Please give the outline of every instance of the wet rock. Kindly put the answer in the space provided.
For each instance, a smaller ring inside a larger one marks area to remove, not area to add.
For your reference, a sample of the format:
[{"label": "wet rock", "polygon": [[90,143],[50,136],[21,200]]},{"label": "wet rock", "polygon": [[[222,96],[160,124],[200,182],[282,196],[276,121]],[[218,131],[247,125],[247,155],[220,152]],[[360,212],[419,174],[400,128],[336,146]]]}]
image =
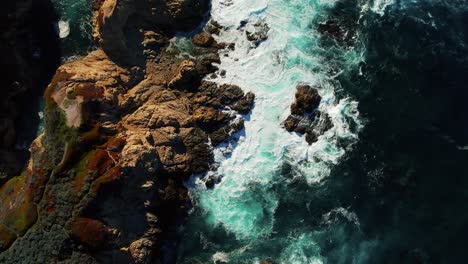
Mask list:
[{"label": "wet rock", "polygon": [[301,119],[297,117],[292,115],[289,115],[285,121],[284,120],[283,124],[285,128],[288,132],[294,132],[300,120]]},{"label": "wet rock", "polygon": [[255,100],[255,96],[253,93],[249,92],[237,103],[232,108],[241,114],[248,114],[252,109],[254,105]]},{"label": "wet rock", "polygon": [[208,189],[212,189],[215,185],[216,184],[217,184],[221,181],[221,177],[218,175],[210,175],[203,181],[205,181],[205,185]]},{"label": "wet rock", "polygon": [[246,30],[246,38],[256,46],[260,45],[261,42],[265,41],[268,37],[268,33],[270,29],[268,25],[264,22],[258,22],[254,24],[252,28]]},{"label": "wet rock", "polygon": [[210,22],[206,25],[205,29],[208,33],[213,35],[217,35],[219,34],[222,27],[218,22],[214,20],[210,20]]},{"label": "wet rock", "polygon": [[309,145],[317,141],[319,136],[326,132],[332,127],[332,123],[328,115],[317,110],[321,102],[321,98],[317,89],[308,85],[298,85],[295,97],[295,101],[291,106],[291,115],[289,115],[283,123],[284,128],[289,132],[294,132],[307,135],[305,138]]},{"label": "wet rock", "polygon": [[230,136],[244,128],[244,123],[243,119],[239,119],[228,125],[220,128],[209,135],[211,142],[212,146],[217,146],[227,140]]},{"label": "wet rock", "polygon": [[198,34],[193,37],[193,43],[198,46],[203,47],[209,47],[215,43],[214,39],[210,34],[206,32],[203,32]]},{"label": "wet rock", "polygon": [[297,91],[295,95],[295,102],[291,106],[291,114],[296,115],[304,115],[305,113],[309,113],[318,107],[320,103],[321,99],[320,95],[318,94],[318,90],[308,85],[297,85]]},{"label": "wet rock", "polygon": [[239,27],[238,28],[238,29],[242,29],[243,28],[247,25],[248,21],[244,20],[243,19],[240,23]]}]

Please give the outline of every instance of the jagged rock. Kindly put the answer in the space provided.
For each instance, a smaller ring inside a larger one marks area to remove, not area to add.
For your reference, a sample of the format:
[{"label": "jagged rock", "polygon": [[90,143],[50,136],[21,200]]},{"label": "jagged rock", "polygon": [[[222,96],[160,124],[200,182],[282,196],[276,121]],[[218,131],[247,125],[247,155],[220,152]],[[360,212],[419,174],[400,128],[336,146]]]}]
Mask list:
[{"label": "jagged rock", "polygon": [[200,77],[196,67],[196,63],[194,61],[190,60],[183,60],[180,65],[177,72],[173,79],[169,82],[169,86],[173,88],[189,88],[189,87],[194,85],[198,85]]},{"label": "jagged rock", "polygon": [[203,32],[198,34],[193,37],[193,43],[198,46],[203,47],[208,47],[212,46],[214,42],[215,42],[213,37],[209,33],[205,32]]},{"label": "jagged rock", "polygon": [[237,103],[232,108],[241,114],[248,114],[251,110],[253,107],[255,99],[255,95],[253,93],[249,92]]},{"label": "jagged rock", "polygon": [[[236,111],[246,114],[253,105],[253,94],[245,94],[240,87],[200,81],[205,75],[213,73],[216,69],[212,64],[220,61],[216,46],[200,47],[190,56],[183,57],[180,51],[168,49],[167,39],[173,36],[173,30],[200,24],[204,1],[162,1],[150,2],[138,0],[126,1],[107,0],[103,2],[96,0],[94,9],[98,9],[95,27],[100,46],[88,55],[60,67],[46,91],[45,132],[31,147],[32,158],[22,175],[7,182],[0,188],[0,241],[3,245],[0,262],[23,262],[33,256],[45,263],[63,260],[85,263],[112,262],[115,258],[126,263],[157,263],[164,258],[160,246],[164,241],[172,239],[170,234],[185,215],[189,198],[183,183],[191,174],[206,172],[210,167],[213,155],[210,143],[219,144],[244,126]],[[143,4],[150,8],[135,8]],[[18,223],[11,219],[24,219]],[[153,28],[144,28],[151,24]]]},{"label": "jagged rock", "polygon": [[205,127],[208,129],[211,127],[215,126],[217,124],[222,124],[229,121],[231,118],[229,114],[220,111],[212,107],[208,107],[202,106],[195,110],[194,115],[195,123],[196,121],[200,126]]},{"label": "jagged rock", "polygon": [[321,99],[320,95],[318,93],[317,89],[311,87],[307,85],[297,85],[297,91],[295,95],[296,100],[291,106],[291,114],[296,115],[304,115],[304,114],[312,111],[318,107],[320,103]]},{"label": "jagged rock", "polygon": [[137,264],[146,264],[151,263],[154,254],[154,250],[152,249],[155,247],[155,243],[152,241],[146,238],[142,238],[133,242],[130,246],[129,249],[133,261]]},{"label": "jagged rock", "polygon": [[318,92],[317,88],[312,87],[308,85],[298,85],[296,94],[295,95],[295,101],[291,106],[291,115],[289,115],[283,123],[284,128],[289,132],[294,132],[306,135],[305,139],[310,145],[318,140],[318,136],[329,130],[332,126],[331,120],[327,114],[321,113],[318,109],[321,101],[321,97]]},{"label": "jagged rock", "polygon": [[210,20],[207,24],[205,28],[208,33],[213,35],[217,35],[219,34],[222,27],[218,22],[214,20]]},{"label": "jagged rock", "polygon": [[163,35],[159,33],[152,31],[145,31],[144,34],[144,38],[142,44],[145,48],[156,49],[162,47],[167,44],[168,38]]},{"label": "jagged rock", "polygon": [[212,189],[215,185],[221,181],[221,177],[218,175],[210,175],[203,181],[205,181],[205,185],[208,189]]},{"label": "jagged rock", "polygon": [[111,0],[105,0],[101,5],[96,17],[95,28],[95,37],[99,42],[105,52],[111,57],[129,64],[136,64],[141,63],[138,57],[144,53],[135,53],[141,44],[139,40],[144,38],[143,33],[139,31],[140,25],[145,24],[145,20],[156,27],[174,32],[175,31],[189,29],[198,24],[208,7],[208,0],[196,1],[169,0],[163,1],[149,2],[142,0],[123,1]]},{"label": "jagged rock", "polygon": [[235,121],[227,126],[222,127],[210,134],[210,138],[212,146],[217,146],[223,142],[232,135],[237,132],[244,128],[244,123],[243,119],[240,119]]},{"label": "jagged rock", "polygon": [[270,29],[268,25],[264,22],[260,21],[255,23],[251,29],[246,30],[246,35],[247,39],[251,42],[256,46],[257,46],[268,38],[268,33]]}]

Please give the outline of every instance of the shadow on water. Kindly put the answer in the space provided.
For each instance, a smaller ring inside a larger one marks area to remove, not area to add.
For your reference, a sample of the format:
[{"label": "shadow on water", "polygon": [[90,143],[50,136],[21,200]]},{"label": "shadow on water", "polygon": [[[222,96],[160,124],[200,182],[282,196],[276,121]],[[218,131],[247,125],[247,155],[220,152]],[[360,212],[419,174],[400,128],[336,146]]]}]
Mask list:
[{"label": "shadow on water", "polygon": [[[50,0],[38,0],[31,2],[31,8],[22,9],[24,5],[28,5],[28,1],[8,1],[2,10],[5,14],[2,24],[5,40],[2,45],[1,52],[5,55],[2,60],[2,66],[6,70],[5,76],[2,80],[2,86],[5,87],[6,96],[11,96],[11,101],[8,102],[9,106],[3,106],[13,111],[8,118],[14,119],[15,142],[6,142],[6,147],[15,157],[16,162],[24,165],[29,157],[28,148],[33,139],[37,136],[40,120],[38,113],[40,111],[43,92],[53,76],[60,63],[61,52],[60,43],[55,25],[58,17]],[[16,165],[8,174],[17,174],[21,170],[21,166]],[[25,9],[28,13],[22,13]]]}]

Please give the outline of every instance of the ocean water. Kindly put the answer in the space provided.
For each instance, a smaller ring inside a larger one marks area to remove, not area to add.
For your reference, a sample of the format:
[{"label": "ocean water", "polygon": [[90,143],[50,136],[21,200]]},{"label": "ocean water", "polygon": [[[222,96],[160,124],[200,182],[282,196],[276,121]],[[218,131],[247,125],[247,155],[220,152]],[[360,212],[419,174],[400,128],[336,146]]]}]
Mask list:
[{"label": "ocean water", "polygon": [[60,37],[62,40],[62,47],[63,57],[67,58],[72,56],[85,55],[92,47],[92,13],[91,0],[81,0],[77,1],[69,0],[51,0],[59,16],[59,21],[57,21],[57,27]]},{"label": "ocean water", "polygon": [[[359,139],[358,135],[366,121],[359,115],[358,102],[344,92],[336,77],[343,71],[358,70],[364,54],[361,49],[347,48],[324,42],[317,30],[318,23],[325,21],[327,13],[334,8],[337,1],[264,0],[254,2],[241,0],[237,1],[213,1],[212,17],[227,29],[220,35],[220,41],[236,43],[236,50],[223,57],[219,68],[227,71],[226,76],[218,79],[220,83],[235,84],[256,94],[255,108],[247,118],[246,129],[238,136],[238,140],[216,149],[216,161],[219,165],[216,173],[224,178],[213,190],[206,190],[199,179],[190,191],[196,206],[185,229],[180,263],[201,263],[229,261],[233,263],[252,263],[268,259],[283,263],[324,263],[320,245],[326,231],[316,225],[331,225],[335,218],[343,217],[350,220],[349,228],[358,228],[360,222],[353,213],[338,205],[329,212],[317,207],[317,199],[322,199],[324,186],[333,168]],[[280,125],[290,113],[289,108],[293,101],[297,85],[302,83],[317,86],[323,99],[319,110],[330,115],[333,125],[332,129],[320,136],[318,141],[309,147],[303,136],[285,131]],[[269,26],[268,39],[256,47],[247,41],[244,30],[239,30],[240,21],[247,21],[246,30],[257,23],[265,23]],[[337,233],[341,227],[337,224]]]},{"label": "ocean water", "polygon": [[[218,169],[207,174],[220,174],[223,180],[211,190],[207,190],[200,179],[188,183],[194,206],[187,223],[181,232],[178,263],[294,263],[463,263],[467,229],[466,191],[468,170],[462,164],[467,162],[467,84],[468,4],[464,1],[384,0],[380,1],[336,0],[263,0],[259,1],[235,0],[214,0],[212,17],[226,28],[218,40],[236,43],[236,49],[224,57],[219,67],[228,73],[217,82],[236,84],[257,95],[255,107],[247,119],[245,131],[237,135],[237,139],[215,150]],[[321,136],[317,142],[309,146],[299,134],[285,132],[280,124],[287,116],[298,83],[317,85],[323,100],[320,110],[330,115],[334,127]],[[328,20],[339,21],[352,37],[348,44],[341,44],[317,32],[318,24]],[[268,38],[257,47],[247,41],[240,22],[246,23],[245,30],[252,30],[255,24],[266,23],[269,27]]]}]

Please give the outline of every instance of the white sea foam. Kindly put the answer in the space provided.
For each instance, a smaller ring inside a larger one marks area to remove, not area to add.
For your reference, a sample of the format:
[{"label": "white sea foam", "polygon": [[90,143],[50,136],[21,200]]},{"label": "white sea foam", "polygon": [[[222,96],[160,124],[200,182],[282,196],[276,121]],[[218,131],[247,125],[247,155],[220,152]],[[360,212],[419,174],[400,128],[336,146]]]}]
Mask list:
[{"label": "white sea foam", "polygon": [[374,0],[373,5],[372,3],[371,9],[372,11],[381,15],[382,15],[385,13],[385,9],[392,4],[393,4],[394,0]]},{"label": "white sea foam", "polygon": [[[261,0],[257,1],[241,0],[213,0],[212,13],[213,18],[226,28],[219,37],[219,42],[236,43],[235,51],[229,51],[227,57],[221,56],[220,70],[226,70],[226,77],[217,77],[216,82],[240,85],[245,91],[252,91],[256,96],[255,106],[245,124],[245,129],[234,148],[228,151],[235,144],[225,145],[215,150],[215,160],[219,165],[218,172],[224,179],[212,190],[206,190],[201,184],[191,192],[196,192],[197,204],[206,213],[208,222],[214,225],[220,225],[240,239],[253,239],[271,234],[274,223],[274,214],[280,199],[271,187],[277,179],[279,170],[286,160],[310,184],[321,183],[329,174],[332,166],[345,154],[348,147],[358,139],[357,133],[362,126],[357,109],[357,103],[350,98],[337,99],[331,80],[320,70],[312,72],[314,68],[326,67],[322,57],[312,51],[317,48],[317,34],[310,28],[311,18],[317,14],[323,5],[330,6],[336,1],[312,1],[309,6],[298,0]],[[287,132],[280,124],[290,113],[290,106],[294,99],[295,88],[298,83],[317,84],[322,100],[319,110],[329,115],[334,127],[320,136],[317,142],[309,146],[302,135]],[[262,20],[269,25],[268,39],[257,47],[248,41],[244,31],[238,29],[242,20],[252,24]],[[291,263],[298,263],[301,255],[291,248]],[[316,258],[300,263],[321,263]]]}]

